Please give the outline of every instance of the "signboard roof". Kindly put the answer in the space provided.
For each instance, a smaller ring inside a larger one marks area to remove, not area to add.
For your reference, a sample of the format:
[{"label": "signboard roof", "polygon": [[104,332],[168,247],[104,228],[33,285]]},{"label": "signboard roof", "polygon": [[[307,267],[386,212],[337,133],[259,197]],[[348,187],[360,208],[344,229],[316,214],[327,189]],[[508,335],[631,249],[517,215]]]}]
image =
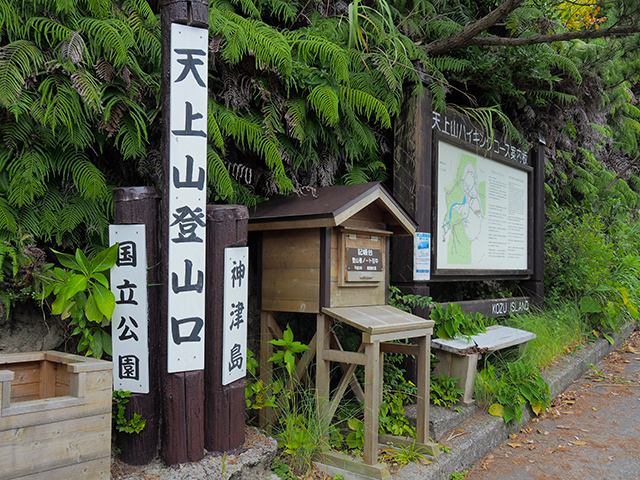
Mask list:
[{"label": "signboard roof", "polygon": [[392,196],[382,184],[377,182],[362,184],[318,188],[303,195],[279,196],[258,205],[250,215],[249,226],[249,231],[272,230],[294,228],[307,228],[327,226],[333,227],[338,226],[371,204],[376,203],[390,215],[389,228],[394,234],[403,235],[411,235],[415,233],[416,223]]}]

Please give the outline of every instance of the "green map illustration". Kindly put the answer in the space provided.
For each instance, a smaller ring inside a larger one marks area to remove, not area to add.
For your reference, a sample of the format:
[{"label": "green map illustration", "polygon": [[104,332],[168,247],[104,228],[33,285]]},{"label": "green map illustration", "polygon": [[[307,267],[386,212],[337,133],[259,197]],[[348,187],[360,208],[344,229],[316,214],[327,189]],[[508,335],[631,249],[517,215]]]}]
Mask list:
[{"label": "green map illustration", "polygon": [[453,176],[445,186],[446,213],[441,227],[442,231],[442,241],[446,244],[447,260],[448,264],[472,264],[472,258],[473,242],[479,238],[486,215],[486,182],[479,180],[475,156],[462,154],[458,165]]}]

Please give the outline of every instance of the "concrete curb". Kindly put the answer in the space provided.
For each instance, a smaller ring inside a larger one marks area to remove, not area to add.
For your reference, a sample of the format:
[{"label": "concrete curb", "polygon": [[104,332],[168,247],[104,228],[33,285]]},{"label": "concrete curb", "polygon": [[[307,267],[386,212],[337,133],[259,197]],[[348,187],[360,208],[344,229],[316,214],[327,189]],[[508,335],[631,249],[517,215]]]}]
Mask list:
[{"label": "concrete curb", "polygon": [[[492,416],[483,411],[479,411],[454,427],[461,431],[452,434],[450,438],[436,437],[451,448],[451,452],[441,454],[438,460],[431,465],[421,466],[414,462],[406,466],[391,477],[395,480],[448,480],[452,473],[468,469],[483,458],[507,439],[509,434],[517,431],[521,428],[513,421],[507,425],[501,418]],[[605,339],[600,339],[579,350],[563,358],[558,364],[548,368],[542,375],[549,385],[552,398],[563,392],[575,381],[591,368],[589,364],[595,365],[606,355],[621,345],[623,341],[631,335],[635,328],[635,324],[624,325],[619,334],[613,335],[614,346]],[[522,425],[530,422],[534,415],[527,406],[523,411]],[[432,431],[437,430],[431,425]]]}]

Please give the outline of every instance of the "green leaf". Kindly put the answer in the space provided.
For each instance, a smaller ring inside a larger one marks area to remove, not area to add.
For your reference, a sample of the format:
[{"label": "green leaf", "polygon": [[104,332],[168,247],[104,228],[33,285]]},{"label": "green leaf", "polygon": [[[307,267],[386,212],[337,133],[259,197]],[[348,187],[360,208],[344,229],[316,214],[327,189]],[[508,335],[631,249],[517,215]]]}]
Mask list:
[{"label": "green leaf", "polygon": [[92,322],[99,323],[102,321],[103,317],[102,313],[98,307],[94,295],[90,293],[87,301],[85,307],[85,314],[88,320]]},{"label": "green leaf", "polygon": [[63,295],[58,295],[55,300],[51,306],[52,314],[56,315],[60,315],[65,309],[65,308],[69,302]]},{"label": "green leaf", "polygon": [[115,306],[115,297],[113,293],[102,285],[98,283],[93,285],[93,293],[95,296],[96,302],[99,309],[104,315],[106,317],[110,319],[113,313]]},{"label": "green leaf", "polygon": [[104,287],[109,288],[109,282],[107,278],[106,278],[104,274],[97,272],[99,273],[93,273],[90,277],[94,279],[104,286]]},{"label": "green leaf", "polygon": [[583,313],[601,313],[602,309],[599,303],[589,296],[584,296],[586,297],[582,297],[579,303],[580,309]]},{"label": "green leaf", "polygon": [[103,338],[101,334],[101,332],[96,332],[96,335],[94,335],[92,341],[90,342],[93,355],[97,358],[101,358],[102,357],[103,349]]},{"label": "green leaf", "polygon": [[[91,271],[92,273],[104,271],[109,269],[115,265],[117,260],[118,244],[114,244],[97,254],[93,261],[91,263]],[[104,285],[107,287],[109,285]]]},{"label": "green leaf", "polygon": [[76,260],[74,256],[61,252],[55,251],[57,250],[51,249],[56,255],[60,264],[64,267],[69,268],[73,270],[81,270],[81,269]]},{"label": "green leaf", "polygon": [[75,259],[78,264],[83,272],[88,276],[91,272],[91,263],[88,259],[80,249],[76,249]]},{"label": "green leaf", "polygon": [[65,298],[70,299],[74,297],[77,293],[82,291],[87,288],[87,277],[83,275],[78,274],[74,274],[68,279],[66,287],[64,293]]},{"label": "green leaf", "polygon": [[106,354],[111,356],[112,354],[112,340],[111,336],[108,332],[104,331],[102,331],[102,338],[103,336],[102,343],[103,349]]}]

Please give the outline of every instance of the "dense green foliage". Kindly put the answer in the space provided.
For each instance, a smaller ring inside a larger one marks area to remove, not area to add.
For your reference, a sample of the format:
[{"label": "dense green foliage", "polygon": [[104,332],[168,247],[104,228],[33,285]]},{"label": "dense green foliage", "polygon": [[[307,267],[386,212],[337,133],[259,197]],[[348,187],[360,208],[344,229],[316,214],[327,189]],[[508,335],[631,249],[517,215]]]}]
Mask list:
[{"label": "dense green foliage", "polygon": [[[252,204],[265,196],[332,184],[388,179],[393,144],[391,127],[398,117],[404,97],[426,85],[438,109],[455,102],[459,107],[479,107],[509,130],[506,113],[532,144],[541,131],[549,147],[550,192],[561,204],[591,189],[585,164],[599,162],[616,175],[635,157],[640,127],[634,92],[639,70],[637,35],[516,46],[512,41],[549,34],[592,36],[611,28],[634,28],[636,1],[615,1],[599,7],[555,0],[506,0],[502,2],[444,0],[327,2],[209,1],[210,44],[208,171],[210,201]],[[111,190],[114,186],[163,185],[160,150],[160,2],[141,0],[32,0],[1,0],[0,13],[0,236],[8,240],[27,233],[39,242],[65,246],[103,245],[111,213]],[[474,21],[482,27],[466,36],[466,26]],[[501,14],[485,22],[494,9]]]}]

